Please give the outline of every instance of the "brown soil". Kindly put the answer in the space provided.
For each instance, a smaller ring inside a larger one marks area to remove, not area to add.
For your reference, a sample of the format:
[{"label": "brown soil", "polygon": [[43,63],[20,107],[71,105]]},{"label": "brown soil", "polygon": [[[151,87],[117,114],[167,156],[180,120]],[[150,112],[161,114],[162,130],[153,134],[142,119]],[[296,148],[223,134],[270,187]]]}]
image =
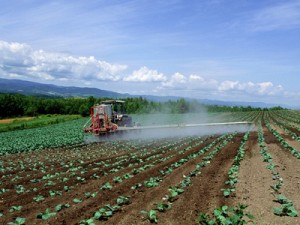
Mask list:
[{"label": "brown soil", "polygon": [[[276,224],[280,225],[282,224],[289,225],[300,224],[299,216],[294,218],[285,216],[283,217],[275,216],[273,213],[273,207],[280,207],[280,204],[274,202],[277,195],[270,186],[276,183],[272,178],[271,171],[266,168],[267,164],[260,155],[260,147],[258,146],[257,137],[257,133],[253,133],[252,138],[256,140],[253,144],[248,145],[248,152],[245,158],[242,162],[239,174],[240,181],[236,187],[237,189],[237,197],[235,200],[236,204],[241,203],[248,205],[247,210],[252,213],[255,217],[254,221],[258,224],[274,225]],[[264,128],[264,136],[268,152],[271,154],[274,164],[278,166],[277,170],[285,185],[280,190],[281,194],[292,200],[295,207],[299,212],[300,209],[300,201],[299,197],[300,189],[299,175],[300,169],[300,162],[288,152],[282,149],[273,134],[266,128]]]},{"label": "brown soil", "polygon": [[35,117],[23,117],[21,118],[14,118],[4,119],[0,119],[0,124],[4,124],[13,122],[19,120],[17,121],[22,120],[30,120],[34,118]]},{"label": "brown soil", "polygon": [[[164,139],[140,142],[123,141],[111,143],[107,142],[65,147],[52,150],[48,149],[0,157],[2,165],[0,189],[4,193],[0,194],[0,213],[4,213],[0,220],[0,224],[6,224],[13,221],[18,217],[26,217],[26,224],[78,224],[82,220],[93,217],[94,212],[107,204],[116,205],[116,199],[120,196],[129,196],[131,200],[130,204],[121,207],[112,217],[105,221],[98,221],[94,220],[95,224],[150,224],[141,210],[156,209],[155,203],[164,202],[163,198],[169,193],[169,187],[178,186],[183,179],[183,175],[187,175],[217,146],[224,140],[218,141],[204,154],[190,159],[178,168],[173,167],[179,160],[188,158],[219,138],[219,135],[208,137],[198,138]],[[274,184],[271,171],[266,168],[267,163],[263,162],[258,143],[257,132],[252,132],[245,146],[246,152],[245,158],[241,162],[235,194],[228,198],[224,197],[221,189],[226,188],[225,182],[228,178],[228,172],[239,147],[244,134],[239,134],[217,153],[207,166],[203,167],[198,175],[191,177],[191,185],[184,189],[183,193],[172,203],[172,208],[163,213],[158,213],[158,224],[195,224],[200,211],[212,214],[214,208],[224,205],[235,206],[240,202],[248,205],[247,211],[251,212],[254,216],[257,224],[300,224],[299,218],[279,217],[273,214],[273,207],[279,207],[278,203],[274,202],[276,196],[270,186]],[[280,191],[285,196],[292,200],[296,209],[300,211],[300,161],[282,148],[275,138],[264,125],[263,132],[268,152],[272,155],[274,164],[279,166],[278,171],[283,180],[284,185]],[[56,215],[45,221],[36,218],[37,214],[44,211],[48,208],[51,212],[55,211],[55,206],[68,203],[71,207],[58,211]],[[143,183],[153,177],[157,177],[161,179],[157,187],[147,188]],[[99,190],[106,181],[112,185],[112,190]],[[38,203],[32,199],[40,194],[46,198]],[[24,206],[20,211],[9,212],[12,206]],[[164,175],[160,171],[171,167],[174,171]],[[119,176],[123,178],[122,183],[117,183],[112,179]],[[96,197],[85,197],[86,192],[97,193]],[[55,191],[62,194],[51,197],[48,191]],[[143,186],[133,191],[131,187],[139,183]],[[18,194],[15,190],[22,187],[26,190]],[[83,200],[79,203],[73,203],[74,198]],[[123,177],[129,174],[134,176],[127,179]],[[64,190],[66,186],[70,188],[68,192]]]}]

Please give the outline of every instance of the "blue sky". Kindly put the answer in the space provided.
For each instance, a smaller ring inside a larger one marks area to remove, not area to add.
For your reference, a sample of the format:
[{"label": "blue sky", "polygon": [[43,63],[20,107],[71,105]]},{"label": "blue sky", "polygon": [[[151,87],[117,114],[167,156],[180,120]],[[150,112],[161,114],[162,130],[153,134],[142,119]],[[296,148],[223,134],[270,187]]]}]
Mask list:
[{"label": "blue sky", "polygon": [[92,0],[83,1],[79,0],[42,1],[38,0],[2,0],[0,11],[0,77],[22,79],[66,86],[85,86],[132,94],[173,95],[185,97],[203,98],[233,101],[262,101],[270,103],[300,105],[299,75],[300,69],[300,0],[277,1],[273,0],[171,0],[167,1],[159,0],[108,1]]}]

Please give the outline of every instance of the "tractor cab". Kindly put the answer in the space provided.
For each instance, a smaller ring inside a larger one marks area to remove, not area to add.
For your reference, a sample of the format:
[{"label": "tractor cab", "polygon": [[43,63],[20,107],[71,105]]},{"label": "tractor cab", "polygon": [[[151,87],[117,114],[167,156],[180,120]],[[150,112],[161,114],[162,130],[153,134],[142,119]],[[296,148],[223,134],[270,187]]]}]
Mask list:
[{"label": "tractor cab", "polygon": [[121,100],[106,100],[101,102],[102,105],[106,105],[111,106],[111,122],[123,127],[125,126],[127,127],[131,127],[133,126],[132,122],[132,118],[126,114],[124,105],[125,103],[125,101]]}]

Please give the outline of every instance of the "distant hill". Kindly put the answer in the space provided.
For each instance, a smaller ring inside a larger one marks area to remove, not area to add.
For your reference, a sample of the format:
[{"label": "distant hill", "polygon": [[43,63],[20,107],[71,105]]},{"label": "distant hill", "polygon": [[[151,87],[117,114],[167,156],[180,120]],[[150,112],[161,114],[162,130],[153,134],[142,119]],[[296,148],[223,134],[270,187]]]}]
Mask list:
[{"label": "distant hill", "polygon": [[[86,97],[90,96],[99,97],[115,98],[138,97],[142,97],[152,101],[160,101],[177,100],[182,97],[176,96],[164,96],[142,95],[137,95],[123,94],[111,91],[103,90],[96,88],[78,87],[74,87],[60,86],[49,84],[44,84],[35,82],[13,79],[6,79],[0,78],[0,93],[19,93],[25,95],[43,96],[62,97]],[[279,106],[275,104],[270,104],[262,102],[244,102],[224,101],[204,99],[196,99],[198,102],[209,105],[237,106],[241,106],[245,107],[249,106],[254,107],[267,108]],[[290,108],[289,106],[281,105],[283,107]],[[189,97],[188,100],[196,100]]]},{"label": "distant hill", "polygon": [[103,90],[95,88],[72,87],[60,86],[49,84],[45,84],[34,82],[21,80],[11,79],[0,79],[0,93],[18,93],[26,95],[46,95],[50,96],[71,97],[86,97],[90,96],[99,97],[103,97],[120,98],[130,96],[127,94],[122,94],[115,92]]}]

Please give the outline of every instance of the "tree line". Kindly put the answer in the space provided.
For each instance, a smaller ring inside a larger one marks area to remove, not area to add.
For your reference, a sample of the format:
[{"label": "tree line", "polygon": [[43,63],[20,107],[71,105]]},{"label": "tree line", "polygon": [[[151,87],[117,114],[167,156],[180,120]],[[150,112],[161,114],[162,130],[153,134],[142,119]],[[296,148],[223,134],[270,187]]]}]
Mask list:
[{"label": "tree line", "polygon": [[[92,96],[86,98],[72,97],[66,98],[60,97],[38,96],[27,96],[19,94],[0,94],[0,118],[16,117],[21,116],[36,116],[42,114],[79,114],[83,116],[89,116],[90,107],[103,101],[109,98],[96,98]],[[271,109],[254,108],[249,106],[247,107],[240,107],[236,106],[232,107],[228,106],[204,105],[195,100],[189,101],[182,98],[177,100],[162,102],[150,101],[144,98],[140,97],[138,98],[125,98],[125,109],[128,114],[157,113],[179,113],[198,112],[204,110],[210,112],[242,111],[271,110]],[[280,110],[284,108],[276,107],[272,109]]]}]

